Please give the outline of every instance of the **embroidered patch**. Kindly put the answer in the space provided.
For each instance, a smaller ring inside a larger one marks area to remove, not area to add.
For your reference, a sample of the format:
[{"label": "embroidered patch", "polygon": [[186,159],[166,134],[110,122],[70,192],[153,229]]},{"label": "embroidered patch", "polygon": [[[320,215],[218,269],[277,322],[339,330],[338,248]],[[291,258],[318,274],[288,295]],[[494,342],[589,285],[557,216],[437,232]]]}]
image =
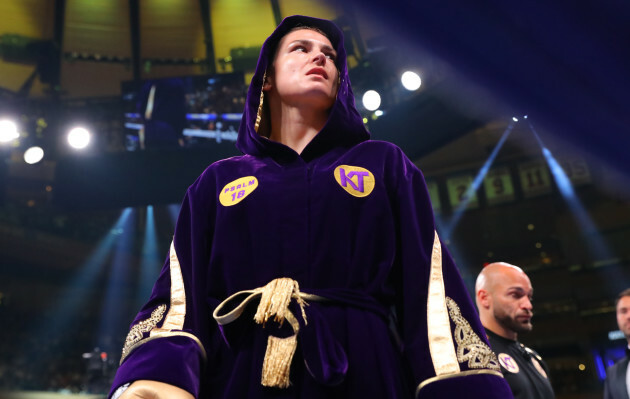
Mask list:
[{"label": "embroidered patch", "polygon": [[147,319],[136,324],[131,328],[126,338],[122,353],[122,357],[121,362],[128,355],[130,350],[133,345],[142,340],[144,333],[153,329],[162,319],[166,310],[166,305],[162,304],[152,311],[151,316]]},{"label": "embroidered patch", "polygon": [[531,360],[538,372],[546,379],[549,377],[547,375],[540,363],[534,358],[531,359]]},{"label": "embroidered patch", "polygon": [[501,371],[496,356],[489,346],[482,341],[476,334],[466,319],[461,314],[461,312],[456,302],[452,298],[446,297],[446,301],[450,316],[456,326],[454,333],[454,337],[457,344],[456,352],[458,361],[461,363],[468,361],[468,368],[485,368]]},{"label": "embroidered patch", "polygon": [[350,194],[356,197],[364,197],[370,194],[374,188],[375,184],[375,179],[373,174],[368,170],[361,167],[345,165],[339,165],[334,172],[334,176],[338,184],[346,191]]},{"label": "embroidered patch", "polygon": [[250,194],[258,187],[258,181],[256,177],[252,176],[245,176],[247,177],[242,177],[231,182],[224,186],[219,196],[220,203],[225,206],[231,206],[239,203]]},{"label": "embroidered patch", "polygon": [[512,373],[518,373],[519,371],[519,367],[515,360],[509,355],[505,353],[500,353],[498,356],[499,363],[509,372]]}]

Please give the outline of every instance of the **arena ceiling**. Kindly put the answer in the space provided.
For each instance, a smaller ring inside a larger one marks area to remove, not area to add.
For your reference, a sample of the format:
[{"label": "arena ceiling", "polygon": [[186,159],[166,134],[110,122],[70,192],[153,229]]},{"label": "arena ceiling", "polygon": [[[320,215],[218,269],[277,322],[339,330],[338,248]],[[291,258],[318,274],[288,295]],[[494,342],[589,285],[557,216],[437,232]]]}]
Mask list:
[{"label": "arena ceiling", "polygon": [[[479,106],[479,93],[486,95],[495,117],[506,113],[529,114],[539,127],[565,140],[625,173],[630,169],[630,113],[627,96],[630,86],[630,60],[627,50],[630,45],[630,4],[621,0],[594,3],[533,1],[525,2],[486,1],[481,3],[462,0],[409,2],[403,1],[388,2],[368,0],[331,6],[344,13],[351,5],[355,11],[368,14],[395,35],[444,61],[456,77],[430,93],[413,98],[394,118],[384,118],[375,128],[378,137],[402,143],[409,141],[409,130],[426,131],[435,139],[431,147],[412,142],[413,156],[419,156],[439,144],[437,137],[462,134],[480,124],[488,110]],[[111,0],[90,1],[80,0],[8,0],[0,2],[0,35],[15,34],[59,44],[61,57],[76,56],[75,63],[65,58],[59,74],[61,95],[91,96],[117,93],[119,81],[131,79],[144,64],[133,60],[204,58],[208,51],[207,30],[199,11],[207,5],[214,11],[229,4],[233,7],[231,21],[215,21],[212,27],[215,51],[224,37],[246,31],[262,37],[273,28],[276,17],[299,12],[333,18],[336,12],[320,8],[315,2],[264,1],[260,0],[223,1]],[[39,79],[32,79],[35,66],[32,60],[8,61],[4,51],[0,66],[0,86],[4,98],[24,94],[32,97],[49,95]],[[160,69],[162,75],[191,73],[194,67],[185,65],[167,65]],[[110,62],[99,60],[79,61],[83,57],[111,57]],[[434,99],[447,112],[435,114]],[[458,119],[463,121],[461,125],[447,121]]]}]

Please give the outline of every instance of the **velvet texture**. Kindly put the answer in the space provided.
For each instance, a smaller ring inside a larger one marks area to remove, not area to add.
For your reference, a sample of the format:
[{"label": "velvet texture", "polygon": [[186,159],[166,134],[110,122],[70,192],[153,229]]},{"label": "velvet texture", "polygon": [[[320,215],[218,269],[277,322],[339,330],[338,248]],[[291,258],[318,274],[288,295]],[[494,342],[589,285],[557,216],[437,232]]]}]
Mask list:
[{"label": "velvet texture", "polygon": [[[113,387],[141,378],[168,382],[204,398],[413,398],[418,384],[436,375],[428,345],[427,294],[435,225],[423,175],[395,145],[370,140],[355,106],[348,76],[341,32],[331,22],[298,16],[286,18],[265,43],[249,93],[237,144],[244,155],[217,162],[209,166],[189,189],[184,200],[173,239],[185,283],[187,311],[183,330],[197,336],[208,354],[204,369],[201,349],[191,338],[181,351],[170,351],[168,341],[181,338],[159,338],[142,345],[127,357],[117,373]],[[283,145],[259,136],[253,129],[263,77],[279,37],[298,23],[314,24],[327,32],[338,54],[341,85],[327,124],[300,155]],[[270,322],[265,328],[252,321],[255,305],[238,320],[219,329],[211,314],[219,303],[236,292],[260,287],[278,277],[289,277],[299,282],[301,291],[330,299],[324,302],[311,301],[306,308],[308,324],[304,324],[297,308],[292,308],[302,325],[291,371],[291,386],[285,390],[260,386],[261,371],[268,335],[288,335],[291,331]],[[422,398],[447,398],[453,392],[468,398],[510,398],[509,389],[501,376],[482,375],[456,378],[430,384],[420,392]],[[454,300],[481,340],[486,338],[469,296],[451,259],[443,246],[443,267],[446,295]],[[147,319],[157,306],[170,303],[170,265],[167,261],[150,299],[132,324]],[[163,368],[139,367],[152,362],[171,365]],[[248,190],[231,183],[244,177]],[[177,368],[178,382],[171,378]]]}]

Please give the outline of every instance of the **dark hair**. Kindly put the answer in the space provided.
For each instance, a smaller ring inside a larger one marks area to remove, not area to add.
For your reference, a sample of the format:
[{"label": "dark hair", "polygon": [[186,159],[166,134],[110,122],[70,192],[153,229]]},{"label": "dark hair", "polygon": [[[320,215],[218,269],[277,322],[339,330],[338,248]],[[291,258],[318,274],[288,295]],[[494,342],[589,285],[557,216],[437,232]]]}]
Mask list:
[{"label": "dark hair", "polygon": [[297,24],[287,31],[283,36],[293,31],[302,29],[313,30],[325,36],[332,42],[332,40],[329,35],[328,33],[327,33],[323,30],[315,26],[301,23],[297,23]]},{"label": "dark hair", "polygon": [[620,292],[615,301],[615,307],[616,307],[620,299],[627,296],[630,296],[630,288],[628,288]]}]

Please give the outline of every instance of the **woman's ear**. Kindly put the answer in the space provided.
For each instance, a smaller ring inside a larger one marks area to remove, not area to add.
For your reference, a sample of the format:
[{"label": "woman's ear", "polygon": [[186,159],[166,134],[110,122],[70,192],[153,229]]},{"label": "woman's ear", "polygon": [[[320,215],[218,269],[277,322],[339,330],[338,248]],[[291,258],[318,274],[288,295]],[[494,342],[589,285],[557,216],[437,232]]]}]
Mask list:
[{"label": "woman's ear", "polygon": [[272,86],[272,78],[269,76],[265,76],[264,82],[263,83],[262,90],[266,92],[267,91],[271,90]]}]

